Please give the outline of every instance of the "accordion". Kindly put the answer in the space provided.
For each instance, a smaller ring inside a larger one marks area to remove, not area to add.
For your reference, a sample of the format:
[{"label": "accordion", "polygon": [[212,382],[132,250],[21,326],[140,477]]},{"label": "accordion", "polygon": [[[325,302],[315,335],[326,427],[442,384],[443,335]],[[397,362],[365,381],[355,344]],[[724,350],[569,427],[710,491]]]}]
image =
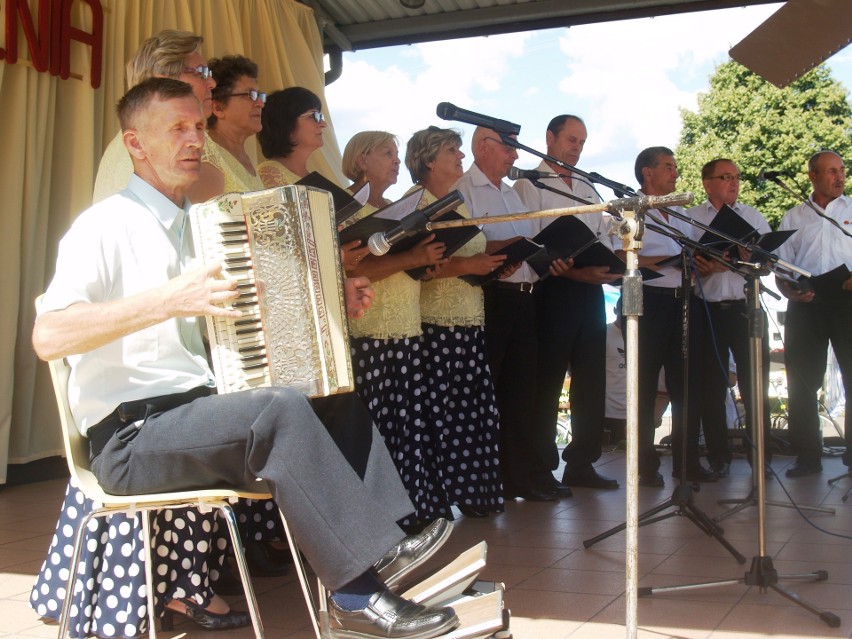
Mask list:
[{"label": "accordion", "polygon": [[226,393],[266,386],[292,387],[312,397],[352,391],[353,384],[342,270],[332,197],[327,191],[303,186],[286,186],[255,192],[226,194],[192,207],[190,211],[195,257],[204,263],[219,262],[223,264],[223,276],[237,281],[240,295],[230,306],[243,311],[240,319],[207,316],[207,329],[218,392]]}]

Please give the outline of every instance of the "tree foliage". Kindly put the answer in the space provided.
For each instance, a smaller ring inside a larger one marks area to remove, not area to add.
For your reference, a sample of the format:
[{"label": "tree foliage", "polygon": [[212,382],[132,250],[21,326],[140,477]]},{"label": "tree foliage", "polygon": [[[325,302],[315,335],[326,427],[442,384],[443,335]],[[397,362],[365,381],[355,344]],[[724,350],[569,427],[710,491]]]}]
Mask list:
[{"label": "tree foliage", "polygon": [[848,160],[852,149],[852,114],[846,89],[831,77],[829,69],[824,65],[819,66],[783,89],[779,89],[735,61],[729,61],[719,66],[710,80],[710,91],[699,96],[697,113],[681,109],[683,125],[680,142],[676,152],[681,176],[678,188],[693,191],[700,202],[705,196],[700,176],[701,168],[707,161],[721,157],[732,159],[739,167],[742,174],[740,200],[760,210],[775,229],[784,212],[802,201],[771,182],[758,182],[757,176],[761,168],[784,171],[791,178],[781,178],[792,190],[805,196],[810,194],[810,184],[807,178],[807,160],[815,151],[832,149]]}]

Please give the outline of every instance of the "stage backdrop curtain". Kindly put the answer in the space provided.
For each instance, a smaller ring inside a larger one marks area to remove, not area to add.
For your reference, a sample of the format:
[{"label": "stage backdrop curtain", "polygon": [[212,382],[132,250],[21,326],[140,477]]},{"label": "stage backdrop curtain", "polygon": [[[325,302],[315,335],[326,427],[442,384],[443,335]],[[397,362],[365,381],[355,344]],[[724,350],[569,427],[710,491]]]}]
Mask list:
[{"label": "stage backdrop curtain", "polygon": [[[53,276],[57,243],[75,217],[89,205],[100,154],[119,129],[114,106],[125,90],[125,64],[143,40],[165,28],[188,30],[204,37],[203,54],[210,58],[239,52],[259,63],[261,89],[267,92],[294,85],[305,86],[324,99],[324,76],[321,37],[311,8],[290,0],[101,0],[104,16],[103,76],[100,88],[92,89],[90,81],[91,48],[75,42],[71,47],[71,78],[64,80],[33,69],[23,29],[19,28],[17,65],[0,60],[0,148],[3,154],[0,187],[3,232],[0,236],[3,302],[0,306],[0,483],[5,483],[7,465],[62,454],[57,412],[47,367],[36,359],[30,344],[35,300]],[[331,125],[312,167],[341,182],[340,151]],[[91,31],[92,13],[85,1],[72,4],[72,24],[86,32]],[[0,24],[5,24],[7,3],[0,1]],[[35,22],[39,0],[28,0]],[[6,48],[4,31],[0,29],[0,47]],[[257,147],[249,141],[250,150],[259,158]]]}]

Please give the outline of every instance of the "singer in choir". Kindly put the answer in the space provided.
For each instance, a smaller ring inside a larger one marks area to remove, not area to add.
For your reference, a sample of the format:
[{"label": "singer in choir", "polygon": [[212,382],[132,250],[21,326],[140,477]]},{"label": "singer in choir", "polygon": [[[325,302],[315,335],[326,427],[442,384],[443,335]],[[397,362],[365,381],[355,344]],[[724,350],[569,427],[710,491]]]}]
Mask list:
[{"label": "singer in choir", "polygon": [[[789,402],[789,426],[791,441],[797,453],[796,464],[785,472],[787,477],[796,478],[821,472],[822,442],[818,415],[817,394],[826,371],[828,345],[833,347],[840,368],[846,398],[852,397],[852,277],[848,274],[852,266],[852,200],[845,194],[845,165],[843,159],[834,151],[822,151],[813,155],[808,161],[808,175],[813,191],[808,201],[787,211],[779,226],[779,230],[798,230],[776,251],[779,257],[827,281],[813,283],[813,290],[807,290],[786,278],[776,277],[779,289],[788,300],[785,322],[785,339],[784,350]],[[852,465],[852,414],[847,409],[844,426],[846,445],[843,461],[847,468]]]},{"label": "singer in choir", "polygon": [[[90,522],[79,570],[90,578],[78,581],[69,629],[78,636],[90,633],[109,639],[116,637],[134,637],[147,630],[147,602],[144,591],[142,528],[137,517],[114,515]],[[158,615],[163,613],[167,601],[169,609],[179,612],[185,608],[181,600],[189,600],[200,609],[216,614],[215,623],[220,628],[247,626],[251,618],[244,612],[230,611],[226,602],[213,591],[224,592],[225,558],[230,547],[227,532],[219,525],[216,512],[203,514],[194,509],[160,510],[151,522],[152,542],[160,551],[155,557],[155,604]],[[168,77],[178,79],[190,85],[206,116],[212,112],[211,90],[216,85],[201,49],[203,38],[189,32],[165,30],[144,41],[127,65],[128,88],[150,77]],[[58,620],[66,580],[64,575],[74,542],[73,532],[92,506],[73,482],[69,482],[52,542],[31,593],[30,604],[41,617]],[[97,202],[124,189],[134,170],[120,131],[108,146],[99,165],[93,200]]]},{"label": "singer in choir", "polygon": [[[695,260],[708,274],[701,278],[699,293],[705,302],[712,328],[698,336],[702,346],[702,358],[706,364],[701,388],[701,421],[706,443],[709,468],[722,478],[729,474],[732,455],[729,443],[727,419],[727,404],[729,376],[729,360],[732,355],[736,365],[736,375],[745,406],[747,423],[751,429],[756,424],[752,414],[748,312],[744,287],[746,278],[717,261],[696,254]],[[719,158],[706,163],[702,168],[702,181],[707,197],[706,201],[688,210],[687,215],[708,227],[723,206],[728,206],[761,234],[770,232],[769,224],[759,211],[738,201],[740,185],[740,169],[731,159]],[[769,389],[769,354],[768,325],[764,323],[762,369],[763,389]],[[763,423],[766,460],[771,460],[769,446],[770,412],[768,393],[763,394]],[[700,229],[695,229],[699,236],[705,232]],[[744,253],[740,256],[747,260],[748,255]]]},{"label": "singer in choir", "polygon": [[[35,352],[44,360],[68,357],[72,372],[68,388],[72,410],[92,449],[92,469],[103,488],[116,494],[146,493],[225,484],[242,485],[257,478],[265,478],[313,569],[329,590],[329,622],[332,633],[426,638],[446,633],[459,623],[453,609],[417,606],[392,593],[383,583],[429,557],[448,535],[452,524],[442,519],[415,538],[405,538],[395,522],[413,510],[380,437],[373,436],[363,480],[344,459],[305,396],[282,386],[218,395],[202,341],[201,316],[209,314],[237,319],[241,313],[226,306],[237,297],[236,282],[219,277],[221,264],[193,265],[182,230],[188,204],[185,190],[200,174],[206,124],[202,109],[189,84],[170,79],[150,78],[130,90],[119,103],[119,120],[135,171],[126,190],[88,209],[77,219],[60,244],[55,275],[39,306],[32,339]],[[350,281],[347,286],[347,310],[356,315],[370,304],[370,291]],[[353,401],[351,419],[361,405]]]},{"label": "singer in choir", "polygon": [[[485,339],[491,373],[494,380],[500,419],[500,456],[505,496],[511,499],[517,497],[530,501],[553,501],[570,495],[570,489],[556,480],[550,470],[553,442],[550,431],[544,432],[529,418],[534,415],[538,345],[535,329],[535,308],[532,294],[537,276],[525,262],[509,276],[486,284],[483,288],[485,308]],[[474,161],[455,186],[464,196],[467,207],[473,217],[492,217],[528,211],[517,194],[504,180],[518,156],[515,148],[504,142],[495,130],[479,127],[474,132],[471,144]],[[494,254],[518,237],[531,237],[536,233],[530,220],[519,220],[483,225],[488,252]]]},{"label": "singer in choir", "polygon": [[[619,278],[619,274],[610,274],[607,266],[566,267],[560,259],[551,268],[551,276],[539,283],[534,292],[539,350],[534,418],[537,430],[551,432],[550,470],[557,470],[558,454],[555,442],[558,408],[566,374],[570,370],[571,441],[561,454],[566,463],[561,482],[565,485],[604,489],[618,489],[618,481],[599,474],[592,465],[602,455],[602,440],[604,432],[606,325],[603,285]],[[538,171],[558,174],[551,178],[542,178],[540,182],[558,193],[539,187],[527,178],[516,181],[514,187],[526,207],[532,211],[569,207],[600,202],[600,198],[587,180],[558,165],[541,160]],[[588,135],[582,118],[567,114],[553,117],[546,131],[547,155],[572,167],[578,163]],[[598,213],[587,213],[577,217],[608,244],[609,216]],[[558,218],[538,218],[532,222],[538,232]]]},{"label": "singer in choir", "polygon": [[[664,487],[663,475],[659,473],[660,459],[655,447],[654,409],[660,370],[665,368],[665,384],[671,397],[673,431],[672,435],[673,477],[680,477],[681,467],[685,466],[687,481],[710,482],[717,481],[719,476],[701,465],[699,449],[701,368],[705,365],[696,355],[699,351],[697,337],[703,330],[701,302],[693,293],[691,274],[687,277],[687,289],[683,289],[680,268],[673,266],[658,266],[658,262],[681,254],[681,246],[673,238],[646,228],[638,256],[639,266],[656,269],[662,277],[645,281],[643,285],[643,314],[639,319],[639,377],[638,400],[639,454],[638,472],[640,486]],[[637,156],[634,171],[643,195],[666,195],[674,192],[678,176],[677,164],[672,151],[665,147],[648,147]],[[684,405],[684,372],[681,343],[682,329],[682,304],[684,295],[690,295],[688,409]],[[686,222],[662,210],[650,209],[646,214],[646,222],[652,222],[651,215],[686,237],[691,237],[691,226]],[[613,247],[623,260],[625,256],[619,241],[613,238]],[[683,459],[681,439],[686,436],[686,459]],[[689,419],[684,429],[684,412]],[[683,211],[678,207],[670,207],[676,211]]]},{"label": "singer in choir", "polygon": [[[413,530],[434,519],[451,515],[449,499],[434,464],[438,442],[433,440],[426,426],[424,401],[426,388],[422,371],[423,343],[420,308],[420,281],[409,276],[404,270],[425,266],[434,267],[443,263],[444,246],[430,235],[410,250],[378,256],[368,255],[350,273],[371,279],[376,295],[375,302],[361,318],[350,322],[352,361],[357,391],[368,407],[415,506],[415,514],[402,522],[405,527]],[[396,139],[392,134],[380,131],[366,131],[357,134],[347,143],[343,156],[343,172],[354,182],[350,189],[355,192],[369,182],[370,200],[354,217],[360,219],[391,203],[383,197],[386,189],[397,181],[400,164]]]},{"label": "singer in choir", "polygon": [[[423,334],[422,369],[426,388],[424,403],[426,426],[434,443],[430,448],[435,459],[426,466],[438,474],[431,482],[442,487],[450,504],[455,505],[467,517],[487,517],[489,513],[503,511],[503,490],[499,465],[499,420],[493,383],[488,365],[484,337],[484,303],[481,289],[457,278],[463,275],[485,275],[500,267],[506,258],[485,253],[486,241],[483,233],[478,233],[452,255],[433,278],[421,283],[420,306]],[[463,173],[460,133],[456,130],[430,127],[413,134],[407,145],[405,162],[414,184],[411,190],[423,189],[421,208],[447,195]],[[471,217],[462,202],[454,211],[465,217]]]},{"label": "singer in choir", "polygon": [[[263,154],[267,159],[258,165],[257,171],[265,187],[270,188],[280,186],[293,185],[309,175],[308,162],[312,154],[324,144],[323,133],[327,126],[319,97],[304,87],[290,87],[270,94],[261,115],[262,128],[257,137]],[[344,269],[348,272],[355,268],[360,260],[368,254],[369,249],[358,240],[341,246],[341,258]]]}]

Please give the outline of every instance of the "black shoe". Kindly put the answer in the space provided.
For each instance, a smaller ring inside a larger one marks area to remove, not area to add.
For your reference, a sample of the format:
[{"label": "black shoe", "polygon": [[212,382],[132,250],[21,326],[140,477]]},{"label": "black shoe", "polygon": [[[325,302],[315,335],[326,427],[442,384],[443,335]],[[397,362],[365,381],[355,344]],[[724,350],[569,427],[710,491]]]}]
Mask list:
[{"label": "black shoe", "polygon": [[[701,466],[699,466],[697,470],[687,471],[686,476],[687,481],[693,482],[710,483],[718,481],[719,475],[716,473]],[[680,477],[680,471],[672,471],[672,477]]]},{"label": "black shoe", "polygon": [[471,518],[486,518],[490,515],[487,510],[468,505],[457,505],[457,506],[462,514],[466,517]]},{"label": "black shoe", "polygon": [[516,491],[514,496],[532,502],[547,502],[556,501],[560,498],[556,493],[549,490],[535,487]]},{"label": "black shoe", "polygon": [[797,461],[794,466],[786,470],[785,475],[789,478],[795,478],[802,477],[813,474],[822,473],[822,467],[820,462],[807,462]]},{"label": "black shoe", "polygon": [[569,498],[573,496],[571,488],[553,478],[545,481],[537,487],[544,492],[550,492],[554,494],[559,498]]},{"label": "black shoe", "polygon": [[288,564],[292,563],[292,556],[289,549],[283,550],[275,548],[269,542],[263,541],[251,540],[245,543],[244,551],[250,573],[255,576],[282,576],[288,573]]},{"label": "black shoe", "polygon": [[618,489],[620,484],[614,479],[605,477],[597,473],[593,466],[589,465],[571,470],[566,469],[563,475],[562,483],[569,486],[580,487],[585,487],[597,489]]},{"label": "black shoe", "polygon": [[389,588],[398,583],[402,578],[424,562],[436,552],[448,539],[452,531],[453,523],[441,517],[433,522],[417,535],[409,535],[388,551],[382,559],[374,565],[379,577]]},{"label": "black shoe", "polygon": [[651,487],[663,487],[665,484],[663,477],[659,472],[655,472],[654,474],[650,475],[640,475],[638,482],[640,486]]},{"label": "black shoe", "polygon": [[206,630],[222,630],[233,629],[247,626],[251,624],[251,617],[247,612],[230,611],[226,613],[212,613],[202,608],[189,599],[177,599],[187,608],[183,614],[166,606],[161,622],[161,629],[165,631],[173,631],[174,619],[175,614],[184,616]]},{"label": "black shoe", "polygon": [[366,609],[355,611],[346,611],[337,606],[332,598],[328,598],[328,608],[329,624],[332,636],[359,639],[370,639],[377,637],[388,639],[428,639],[444,634],[458,626],[459,621],[453,609],[448,607],[430,608],[410,602],[387,590],[373,594]]},{"label": "black shoe", "polygon": [[717,474],[720,478],[729,476],[730,472],[730,463],[726,462],[715,462],[711,463],[709,467],[711,471]]}]

